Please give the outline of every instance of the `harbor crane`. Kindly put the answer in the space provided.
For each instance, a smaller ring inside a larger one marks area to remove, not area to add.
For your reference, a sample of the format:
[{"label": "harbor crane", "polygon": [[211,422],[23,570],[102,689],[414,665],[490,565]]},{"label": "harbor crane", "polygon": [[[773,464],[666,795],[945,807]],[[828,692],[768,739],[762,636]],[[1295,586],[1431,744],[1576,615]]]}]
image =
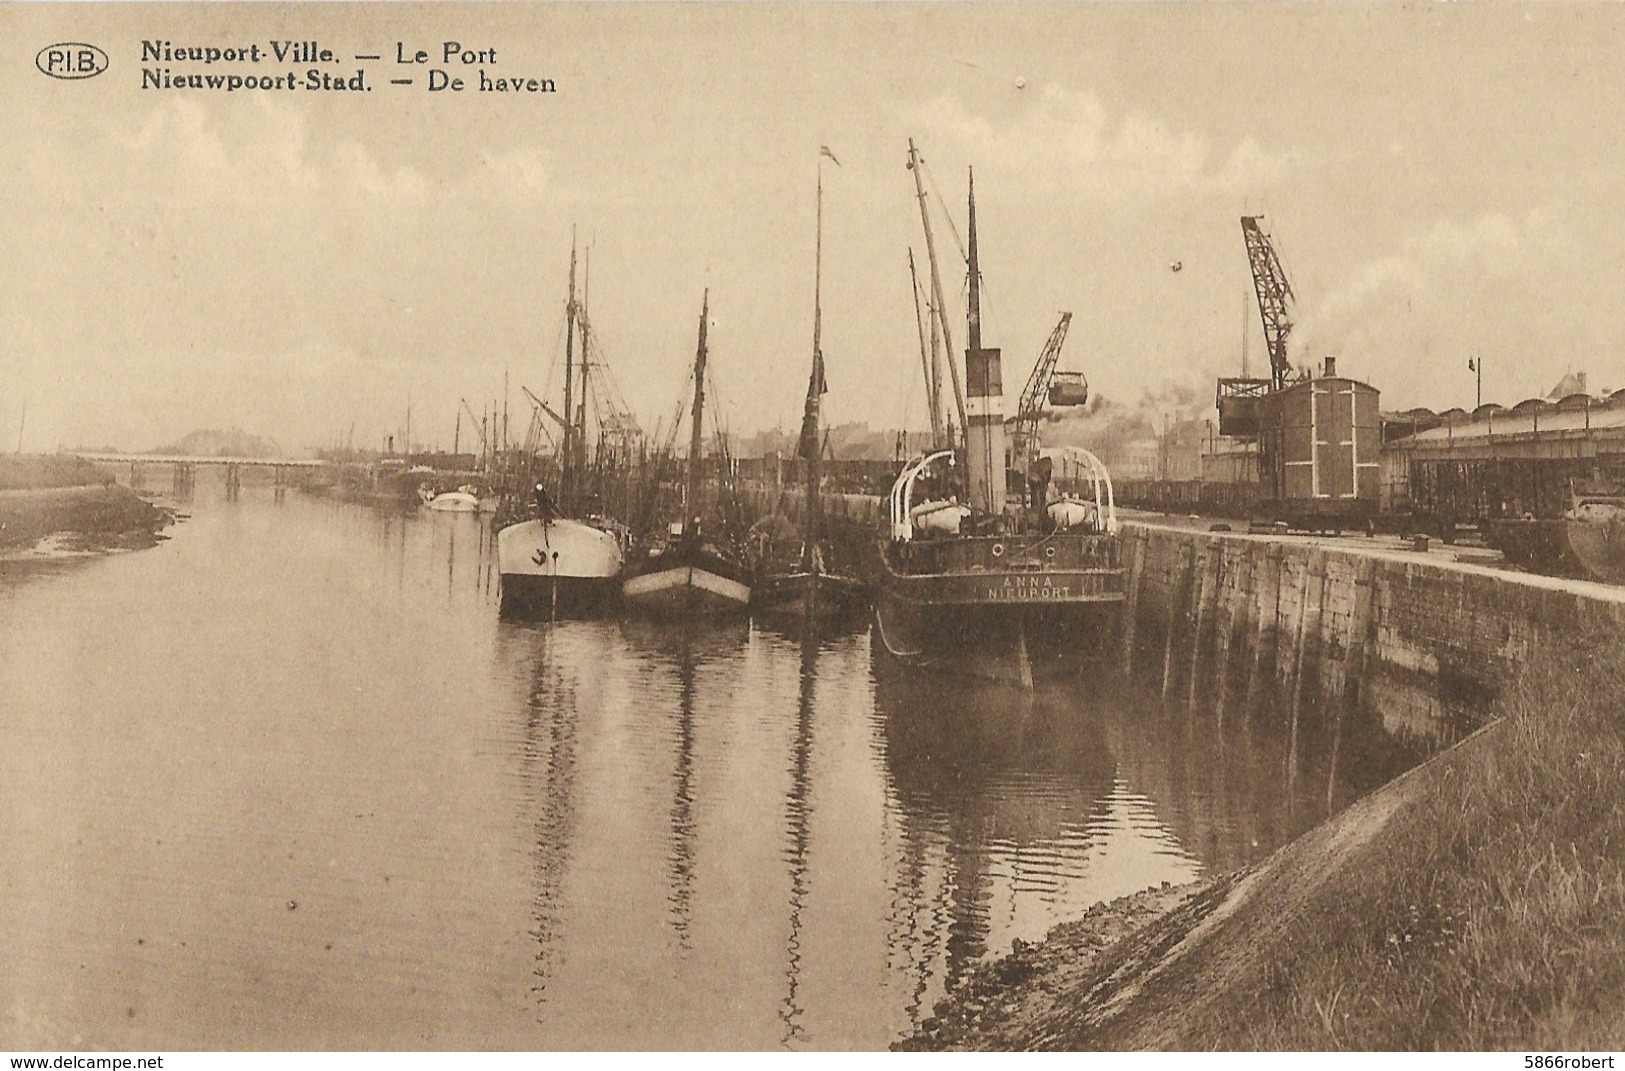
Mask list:
[{"label": "harbor crane", "polygon": [[1266,379],[1243,377],[1222,377],[1218,380],[1215,401],[1219,413],[1221,434],[1242,438],[1256,438],[1259,433],[1261,399],[1267,394],[1284,389],[1290,382],[1292,370],[1287,351],[1293,320],[1296,297],[1279,256],[1260,216],[1242,216],[1240,222],[1270,362],[1270,377]]},{"label": "harbor crane", "polygon": [[1056,367],[1072,316],[1072,312],[1062,312],[1060,318],[1041,351],[1021,395],[1015,416],[1010,419],[1012,459],[1015,467],[1024,472],[1029,468],[1038,443],[1037,428],[1046,404],[1058,406],[1072,406],[1086,404],[1088,396],[1087,383],[1081,372],[1057,372]]},{"label": "harbor crane", "polygon": [[1295,295],[1273,244],[1261,225],[1262,216],[1241,217],[1241,225],[1258,303],[1271,369],[1272,389],[1279,390],[1286,386],[1291,370],[1287,355],[1287,344],[1292,327]]}]

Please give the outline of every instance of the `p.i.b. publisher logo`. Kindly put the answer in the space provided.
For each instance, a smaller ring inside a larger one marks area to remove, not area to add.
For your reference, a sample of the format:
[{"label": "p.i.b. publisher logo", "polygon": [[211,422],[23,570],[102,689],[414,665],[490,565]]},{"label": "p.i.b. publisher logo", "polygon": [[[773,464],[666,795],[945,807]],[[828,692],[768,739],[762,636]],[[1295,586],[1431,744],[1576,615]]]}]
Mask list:
[{"label": "p.i.b. publisher logo", "polygon": [[79,80],[93,77],[107,70],[109,63],[108,55],[99,47],[83,42],[68,42],[49,45],[41,49],[36,56],[36,66],[44,75],[63,80]]}]

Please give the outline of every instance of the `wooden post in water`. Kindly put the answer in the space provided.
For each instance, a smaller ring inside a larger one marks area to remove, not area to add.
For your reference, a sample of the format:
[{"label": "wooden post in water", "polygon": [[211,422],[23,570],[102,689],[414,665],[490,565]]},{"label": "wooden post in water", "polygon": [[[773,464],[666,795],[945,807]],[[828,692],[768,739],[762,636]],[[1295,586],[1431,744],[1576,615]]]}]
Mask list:
[{"label": "wooden post in water", "polygon": [[1221,593],[1220,618],[1216,643],[1217,695],[1215,715],[1218,726],[1222,729],[1224,714],[1229,692],[1231,660],[1237,616],[1245,616],[1252,602],[1253,555],[1243,546],[1239,562],[1233,596],[1225,601]]},{"label": "wooden post in water", "polygon": [[1171,685],[1172,653],[1175,639],[1176,625],[1181,607],[1189,597],[1186,589],[1194,580],[1196,548],[1193,544],[1187,544],[1182,553],[1182,567],[1169,585],[1162,686],[1161,693],[1165,698]]},{"label": "wooden post in water", "polygon": [[1307,568],[1303,577],[1292,673],[1288,756],[1288,791],[1290,796],[1297,778],[1299,726],[1303,678],[1307,647],[1316,634],[1309,630],[1311,592],[1316,595],[1315,623],[1317,633],[1323,614],[1327,583],[1324,552],[1311,551]]},{"label": "wooden post in water", "polygon": [[1256,693],[1256,686],[1266,644],[1273,638],[1278,648],[1280,604],[1280,596],[1282,583],[1283,553],[1279,544],[1273,544],[1265,549],[1265,571],[1270,587],[1269,596],[1259,595],[1255,610],[1256,616],[1256,627],[1253,638],[1253,648],[1248,677],[1245,702],[1250,706]]},{"label": "wooden post in water", "polygon": [[1223,547],[1216,538],[1208,536],[1203,546],[1199,590],[1196,602],[1194,633],[1192,639],[1191,671],[1188,694],[1188,708],[1195,710],[1199,688],[1200,662],[1205,632],[1205,624],[1210,615],[1210,606],[1216,606],[1219,597],[1223,573]]},{"label": "wooden post in water", "polygon": [[1132,676],[1134,669],[1137,623],[1140,591],[1149,534],[1143,529],[1135,529],[1126,545],[1129,558],[1127,589],[1124,607],[1122,667],[1125,676]]}]

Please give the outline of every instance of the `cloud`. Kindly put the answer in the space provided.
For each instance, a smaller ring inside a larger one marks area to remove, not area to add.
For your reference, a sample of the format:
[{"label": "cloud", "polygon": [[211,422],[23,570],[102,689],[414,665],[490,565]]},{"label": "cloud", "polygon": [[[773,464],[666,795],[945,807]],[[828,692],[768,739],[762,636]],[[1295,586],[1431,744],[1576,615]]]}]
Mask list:
[{"label": "cloud", "polygon": [[311,143],[308,114],[291,104],[260,95],[242,103],[247,114],[217,120],[195,100],[176,95],[154,109],[130,135],[113,130],[112,139],[122,144],[128,168],[154,167],[149,183],[138,184],[159,193],[171,182],[204,199],[278,203],[306,199],[308,195],[399,207],[422,203],[428,188],[423,175],[408,167],[384,170],[369,152],[353,141],[340,141],[324,152]]},{"label": "cloud", "polygon": [[1322,296],[1301,295],[1291,345],[1294,357],[1347,340],[1366,337],[1377,323],[1397,324],[1416,317],[1417,312],[1442,311],[1494,281],[1516,277],[1526,271],[1529,263],[1550,253],[1551,235],[1538,211],[1519,221],[1499,212],[1470,221],[1439,220],[1427,229],[1405,238],[1400,251],[1360,264],[1340,283]]},{"label": "cloud", "polygon": [[1404,238],[1395,252],[1358,264],[1323,295],[1302,294],[1291,345],[1295,364],[1332,354],[1346,358],[1343,368],[1385,391],[1385,405],[1446,407],[1473,402],[1473,379],[1462,371],[1469,356],[1486,357],[1495,374],[1485,382],[1485,399],[1511,403],[1543,392],[1568,367],[1587,368],[1605,378],[1618,370],[1618,338],[1576,330],[1578,325],[1594,321],[1595,301],[1621,284],[1619,265],[1579,226],[1541,209],[1518,215],[1497,211],[1469,219],[1438,219]]},{"label": "cloud", "polygon": [[1280,181],[1296,163],[1293,154],[1270,151],[1249,137],[1222,153],[1198,133],[1176,130],[1159,118],[1136,111],[1113,117],[1096,93],[1048,83],[1030,97],[1016,115],[995,118],[970,111],[958,97],[946,94],[905,113],[905,120],[923,130],[925,140],[963,158],[997,162],[1043,180],[1046,185],[1085,189],[1097,194],[1141,198],[1183,192],[1231,197],[1257,192]]},{"label": "cloud", "polygon": [[[136,124],[103,128],[101,165],[63,171],[63,182],[28,174],[20,185],[25,203],[10,208],[19,225],[17,255],[34,270],[13,280],[18,302],[4,315],[15,376],[77,403],[62,405],[61,436],[76,438],[75,424],[125,428],[135,446],[166,440],[239,411],[245,428],[267,426],[291,445],[321,437],[339,419],[386,420],[420,380],[445,386],[448,432],[457,394],[478,388],[551,326],[513,318],[512,310],[537,308],[533,257],[491,257],[491,250],[527,248],[522,236],[536,235],[550,171],[545,154],[523,144],[485,155],[451,177],[435,177],[324,126],[311,111],[268,98],[249,98],[215,109],[178,95],[158,103]],[[119,403],[151,406],[151,416],[134,421],[88,399],[108,382],[129,383]],[[274,403],[278,391],[298,393],[298,406]],[[466,377],[460,390],[444,370],[453,363]],[[253,403],[245,409],[234,398],[232,384]],[[47,402],[40,401],[40,429],[45,435]]]}]

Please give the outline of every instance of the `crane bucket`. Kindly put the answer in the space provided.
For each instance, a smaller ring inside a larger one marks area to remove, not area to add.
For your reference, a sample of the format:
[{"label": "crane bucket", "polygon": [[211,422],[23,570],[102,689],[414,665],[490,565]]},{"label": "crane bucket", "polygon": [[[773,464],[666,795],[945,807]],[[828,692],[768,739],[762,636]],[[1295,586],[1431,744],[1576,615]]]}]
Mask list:
[{"label": "crane bucket", "polygon": [[1072,372],[1056,371],[1053,375],[1048,391],[1048,404],[1053,407],[1062,407],[1081,406],[1087,404],[1089,397],[1089,390],[1087,380],[1081,372]]}]

